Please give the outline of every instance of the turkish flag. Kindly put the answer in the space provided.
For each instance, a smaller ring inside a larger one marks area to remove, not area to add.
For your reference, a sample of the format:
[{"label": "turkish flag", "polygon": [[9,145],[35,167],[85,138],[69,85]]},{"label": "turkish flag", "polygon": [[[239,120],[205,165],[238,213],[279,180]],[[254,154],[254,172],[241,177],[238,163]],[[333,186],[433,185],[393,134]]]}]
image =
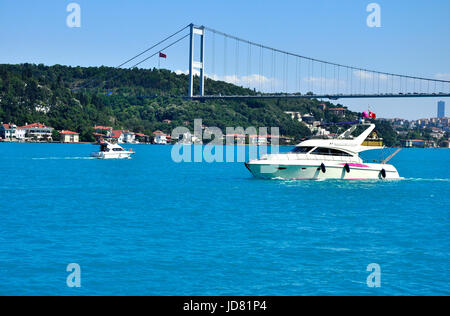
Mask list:
[{"label": "turkish flag", "polygon": [[369,117],[373,119],[376,119],[376,114],[372,112],[369,112]]},{"label": "turkish flag", "polygon": [[162,58],[167,58],[167,55],[161,52],[159,52],[159,57]]}]

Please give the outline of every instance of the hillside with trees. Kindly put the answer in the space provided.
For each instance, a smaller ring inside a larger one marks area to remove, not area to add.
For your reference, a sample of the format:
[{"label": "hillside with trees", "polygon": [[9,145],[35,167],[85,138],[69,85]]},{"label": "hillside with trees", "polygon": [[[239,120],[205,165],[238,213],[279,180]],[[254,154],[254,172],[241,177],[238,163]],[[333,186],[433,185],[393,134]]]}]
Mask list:
[{"label": "hillside with trees", "polygon": [[[188,92],[188,75],[176,74],[168,70],[126,69],[118,69],[107,67],[73,67],[57,65],[51,66],[26,64],[16,65],[5,65],[0,65],[0,122],[13,122],[19,125],[32,122],[40,122],[59,130],[70,130],[79,132],[82,140],[93,141],[92,127],[96,125],[108,125],[118,129],[128,129],[149,135],[157,129],[169,132],[176,126],[187,126],[193,128],[194,119],[201,118],[205,126],[216,126],[224,130],[226,126],[235,127],[242,126],[269,127],[278,126],[282,135],[293,137],[297,140],[310,135],[310,130],[302,123],[294,120],[284,111],[295,111],[303,114],[310,113],[318,120],[337,122],[344,119],[325,112],[320,105],[324,103],[329,107],[333,104],[316,100],[291,99],[253,100],[226,100],[194,101],[183,98]],[[221,94],[225,95],[242,94],[253,95],[255,91],[224,82],[207,79],[205,84],[206,94]],[[387,146],[397,144],[396,135],[389,124],[381,124],[379,131],[380,136],[385,137]],[[357,119],[358,113],[347,111],[345,120]]]}]

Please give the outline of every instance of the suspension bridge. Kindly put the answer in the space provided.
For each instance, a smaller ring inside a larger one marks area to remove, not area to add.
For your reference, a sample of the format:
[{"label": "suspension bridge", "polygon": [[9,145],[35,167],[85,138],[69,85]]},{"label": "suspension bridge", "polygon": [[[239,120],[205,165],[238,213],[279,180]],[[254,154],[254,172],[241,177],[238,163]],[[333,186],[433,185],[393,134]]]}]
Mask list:
[{"label": "suspension bridge", "polygon": [[[403,98],[450,97],[450,80],[423,77],[373,70],[362,67],[341,64],[304,56],[300,54],[286,51],[240,38],[208,27],[189,24],[170,35],[116,67],[121,68],[128,64],[128,68],[134,68],[154,57],[161,57],[161,52],[165,52],[184,41],[188,41],[188,75],[189,79],[188,94],[184,97],[196,100],[223,99],[277,98],[311,98],[337,100],[343,98]],[[238,95],[216,92],[210,95],[206,79],[225,81],[244,88],[246,92]]]}]

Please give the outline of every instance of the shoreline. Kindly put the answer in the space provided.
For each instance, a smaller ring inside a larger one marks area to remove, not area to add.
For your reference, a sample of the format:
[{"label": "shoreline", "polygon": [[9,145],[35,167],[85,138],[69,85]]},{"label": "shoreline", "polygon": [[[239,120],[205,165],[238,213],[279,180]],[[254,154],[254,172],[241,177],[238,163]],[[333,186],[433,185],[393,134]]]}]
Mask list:
[{"label": "shoreline", "polygon": [[[4,143],[9,144],[7,143],[24,144],[67,144],[65,145],[74,144],[83,144],[98,145],[94,142],[76,142],[72,143],[66,142],[30,142],[8,141],[0,141],[0,144]],[[450,147],[384,147],[380,147],[379,150],[384,149],[396,149],[400,148],[405,149],[450,149]],[[143,145],[166,146],[172,146],[176,144],[163,144],[141,143],[125,143],[119,145],[139,145],[143,146]],[[243,144],[235,144],[232,146],[249,146],[262,147],[258,145]],[[294,147],[297,145],[276,145],[279,147]],[[182,144],[185,145],[200,145],[198,144]],[[229,146],[231,145],[224,144],[221,146]],[[203,147],[208,144],[202,144]],[[266,147],[271,147],[270,143],[268,146]]]}]

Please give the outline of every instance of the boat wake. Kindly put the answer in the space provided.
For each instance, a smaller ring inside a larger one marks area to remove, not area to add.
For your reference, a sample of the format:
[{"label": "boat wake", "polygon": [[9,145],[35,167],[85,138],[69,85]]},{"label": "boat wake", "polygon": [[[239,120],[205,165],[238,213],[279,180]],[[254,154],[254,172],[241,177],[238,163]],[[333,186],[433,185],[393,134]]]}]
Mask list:
[{"label": "boat wake", "polygon": [[321,183],[325,182],[330,183],[372,183],[372,184],[379,183],[379,184],[386,183],[398,183],[403,182],[401,183],[414,182],[437,182],[450,183],[450,179],[434,178],[426,179],[428,178],[404,178],[402,177],[398,179],[363,179],[359,180],[341,179],[312,179],[307,181],[303,181],[295,179],[290,179],[274,178],[273,180],[288,184],[293,183],[305,182],[316,183]]},{"label": "boat wake", "polygon": [[273,180],[287,183],[302,182],[319,182],[340,183],[362,183],[366,182],[371,183],[376,183],[395,182],[405,180],[405,178],[399,177],[401,178],[393,179],[333,179],[329,178],[329,179],[325,178],[311,179],[288,179],[277,177],[270,179]]},{"label": "boat wake", "polygon": [[446,178],[448,179],[436,178],[432,179],[422,178],[406,178],[405,181],[416,182],[450,182],[450,179]]},{"label": "boat wake", "polygon": [[33,160],[90,160],[95,159],[97,158],[91,157],[43,157],[41,158],[30,158]]}]

